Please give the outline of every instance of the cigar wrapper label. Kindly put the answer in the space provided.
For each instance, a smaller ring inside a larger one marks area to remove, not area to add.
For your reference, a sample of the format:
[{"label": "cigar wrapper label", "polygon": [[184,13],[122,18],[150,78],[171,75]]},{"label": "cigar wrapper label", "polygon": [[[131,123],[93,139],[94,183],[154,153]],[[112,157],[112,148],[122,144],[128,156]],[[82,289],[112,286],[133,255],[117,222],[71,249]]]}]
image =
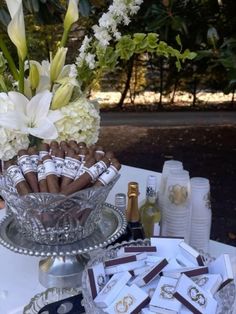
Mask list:
[{"label": "cigar wrapper label", "polygon": [[39,151],[39,158],[41,161],[43,157],[49,154],[49,152],[47,151]]},{"label": "cigar wrapper label", "polygon": [[58,177],[60,177],[61,176],[64,163],[64,159],[60,157],[55,156],[54,159],[56,172]]},{"label": "cigar wrapper label", "polygon": [[43,162],[45,168],[45,172],[46,176],[51,175],[57,175],[55,167],[55,165],[52,159],[47,159],[43,161]]},{"label": "cigar wrapper label", "polygon": [[80,161],[74,158],[68,157],[66,157],[64,161],[64,163],[62,171],[62,176],[64,176],[73,179],[75,178],[77,173],[80,168]]},{"label": "cigar wrapper label", "polygon": [[20,167],[23,173],[26,174],[30,172],[34,172],[32,165],[32,163],[29,155],[23,155],[19,157],[18,158],[18,164]]},{"label": "cigar wrapper label", "polygon": [[81,176],[86,172],[88,171],[88,168],[84,166],[84,162],[82,163],[81,164],[81,165],[76,175],[75,180],[79,178]]},{"label": "cigar wrapper label", "polygon": [[15,187],[18,183],[19,183],[23,181],[25,181],[24,177],[20,169],[17,165],[14,165],[10,166],[7,170],[7,172],[12,180],[14,184]]},{"label": "cigar wrapper label", "polygon": [[86,170],[86,171],[91,177],[93,181],[97,179],[99,176],[99,175],[103,173],[107,168],[106,164],[102,161],[100,161],[98,162]]},{"label": "cigar wrapper label", "polygon": [[38,181],[45,180],[46,178],[46,176],[44,164],[39,164],[37,168],[38,176]]},{"label": "cigar wrapper label", "polygon": [[117,175],[118,171],[115,167],[111,165],[105,172],[101,174],[101,175],[98,179],[103,185],[107,185],[108,183],[112,181],[113,178]]},{"label": "cigar wrapper label", "polygon": [[32,166],[34,172],[37,172],[37,167],[39,159],[39,155],[30,155],[31,162]]}]

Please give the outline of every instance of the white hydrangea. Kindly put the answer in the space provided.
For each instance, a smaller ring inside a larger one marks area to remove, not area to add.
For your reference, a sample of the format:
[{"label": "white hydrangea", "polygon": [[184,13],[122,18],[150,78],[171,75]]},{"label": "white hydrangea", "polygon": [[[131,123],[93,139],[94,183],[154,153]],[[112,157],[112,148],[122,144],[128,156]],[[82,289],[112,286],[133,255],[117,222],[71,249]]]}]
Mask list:
[{"label": "white hydrangea", "polygon": [[93,103],[87,99],[82,97],[77,100],[68,104],[68,105],[61,108],[60,110],[64,117],[60,120],[55,123],[59,135],[57,139],[59,141],[66,140],[70,140],[72,139],[78,142],[84,141],[87,145],[91,145],[97,142],[99,133],[100,123],[100,118],[99,111],[95,107]]},{"label": "white hydrangea", "polygon": [[[4,160],[5,161],[10,159],[14,157],[20,149],[27,149],[29,145],[29,140],[27,135],[25,134],[16,133],[16,131],[7,129],[3,127],[0,127],[0,160]],[[0,114],[3,114],[10,111],[14,111],[15,109],[14,103],[10,101],[9,98],[6,93],[0,93]]]}]

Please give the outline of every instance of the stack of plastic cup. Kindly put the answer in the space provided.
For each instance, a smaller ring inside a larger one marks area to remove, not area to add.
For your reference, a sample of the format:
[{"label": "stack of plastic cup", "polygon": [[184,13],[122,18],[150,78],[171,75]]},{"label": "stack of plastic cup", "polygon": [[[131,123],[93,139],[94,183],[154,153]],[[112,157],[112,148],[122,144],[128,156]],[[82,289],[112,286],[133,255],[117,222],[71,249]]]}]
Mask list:
[{"label": "stack of plastic cup", "polygon": [[195,177],[190,179],[191,189],[191,201],[192,205],[191,220],[191,226],[190,231],[189,244],[199,250],[202,250],[207,253],[209,244],[211,227],[212,216],[210,200],[210,184],[208,179],[200,177]]},{"label": "stack of plastic cup", "polygon": [[163,207],[164,202],[164,198],[166,187],[167,179],[169,174],[171,170],[181,170],[183,169],[183,165],[182,162],[175,160],[167,160],[169,161],[165,161],[163,166],[161,178],[160,185],[158,193],[158,205],[160,209],[162,214],[161,227],[161,234],[162,236],[166,236],[165,216],[164,209],[164,205]]},{"label": "stack of plastic cup", "polygon": [[166,184],[165,192],[163,198],[163,210],[162,217],[165,227],[165,232],[164,236],[175,237],[183,237],[187,243],[189,240],[189,228],[191,209],[190,186],[190,181],[189,172],[185,170],[171,170],[169,173]]}]

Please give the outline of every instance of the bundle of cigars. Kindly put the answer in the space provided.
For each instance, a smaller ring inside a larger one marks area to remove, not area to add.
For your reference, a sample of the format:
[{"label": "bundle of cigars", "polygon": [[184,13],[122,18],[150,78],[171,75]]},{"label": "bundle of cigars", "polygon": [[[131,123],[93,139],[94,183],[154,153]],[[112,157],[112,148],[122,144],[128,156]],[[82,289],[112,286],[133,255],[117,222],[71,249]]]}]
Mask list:
[{"label": "bundle of cigars", "polygon": [[23,149],[19,151],[17,157],[4,162],[4,169],[12,181],[19,195],[23,196],[32,193],[60,193],[65,195],[69,195],[88,187],[95,186],[103,186],[109,184],[117,174],[121,167],[121,165],[115,157],[113,152],[104,150],[101,146],[94,145],[89,147],[83,142],[78,143],[73,140],[60,142],[54,141],[49,144],[45,143],[41,143],[38,149],[35,147],[31,147],[26,150]]}]

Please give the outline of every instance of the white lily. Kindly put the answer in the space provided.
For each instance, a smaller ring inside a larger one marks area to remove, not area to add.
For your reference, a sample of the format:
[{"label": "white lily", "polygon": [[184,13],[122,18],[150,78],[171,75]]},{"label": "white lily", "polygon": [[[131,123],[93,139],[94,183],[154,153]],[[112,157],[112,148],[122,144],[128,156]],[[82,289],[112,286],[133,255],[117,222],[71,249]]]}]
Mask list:
[{"label": "white lily", "polygon": [[65,17],[64,22],[64,26],[65,30],[69,31],[73,23],[74,23],[78,20],[79,16],[78,7],[78,0],[70,0],[69,3],[67,11]]},{"label": "white lily", "polygon": [[8,25],[8,34],[11,40],[17,48],[18,54],[20,58],[22,61],[26,59],[27,53],[27,49],[25,31],[24,14],[23,16],[22,0],[6,0],[6,3],[10,14],[12,19]]},{"label": "white lily", "polygon": [[15,110],[0,114],[0,126],[4,127],[4,128],[16,130],[17,132],[25,134],[30,134],[36,137],[44,139],[55,139],[58,137],[58,133],[54,123],[62,118],[63,116],[59,110],[50,110],[50,105],[52,97],[52,93],[46,91],[37,94],[29,101],[23,94],[16,92],[8,92],[8,99],[14,106]]}]

